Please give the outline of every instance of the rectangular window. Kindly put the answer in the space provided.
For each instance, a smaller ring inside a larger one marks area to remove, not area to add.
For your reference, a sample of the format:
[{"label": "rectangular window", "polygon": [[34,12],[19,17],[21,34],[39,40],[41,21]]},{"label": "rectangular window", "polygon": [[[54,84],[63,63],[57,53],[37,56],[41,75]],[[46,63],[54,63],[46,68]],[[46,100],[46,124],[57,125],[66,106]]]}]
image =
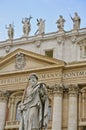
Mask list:
[{"label": "rectangular window", "polygon": [[53,58],[53,50],[46,50],[45,52],[45,56],[47,56]]}]

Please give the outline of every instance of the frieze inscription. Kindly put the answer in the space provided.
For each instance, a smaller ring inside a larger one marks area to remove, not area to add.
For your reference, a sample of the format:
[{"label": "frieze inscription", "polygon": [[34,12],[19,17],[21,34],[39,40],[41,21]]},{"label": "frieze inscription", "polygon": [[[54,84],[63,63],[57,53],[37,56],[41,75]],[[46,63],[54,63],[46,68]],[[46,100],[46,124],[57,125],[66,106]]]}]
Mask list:
[{"label": "frieze inscription", "polygon": [[63,74],[63,79],[72,78],[82,77],[86,76],[86,70],[82,70],[84,71],[79,71],[66,73]]},{"label": "frieze inscription", "polygon": [[[63,80],[67,79],[74,78],[86,77],[86,70],[82,70],[84,71],[80,71],[72,72],[74,71],[65,73],[62,74],[57,72],[55,73],[56,72],[52,73],[43,73],[38,75],[39,79],[39,80],[43,80],[48,79],[46,80],[51,79],[53,79],[58,78],[56,79],[61,78],[63,78]],[[4,79],[0,79],[0,85],[14,84],[15,82],[15,84],[18,83],[26,83],[27,81],[27,76],[18,76],[14,77],[10,77],[12,78],[8,77]]]},{"label": "frieze inscription", "polygon": [[17,83],[22,83],[20,82],[24,83],[22,82],[27,82],[27,77],[25,76],[21,76],[23,77],[14,77],[3,79],[0,80],[0,85],[12,84]]},{"label": "frieze inscription", "polygon": [[[17,77],[13,77],[9,78],[9,77],[5,79],[0,79],[0,85],[12,84],[17,83],[26,83],[28,78],[26,77],[28,76],[19,76],[21,77],[15,76]],[[61,76],[61,74],[57,73],[49,73],[47,74],[42,74],[38,75],[39,79],[40,80],[47,79],[56,78],[60,78]]]},{"label": "frieze inscription", "polygon": [[61,78],[62,75],[59,73],[54,73],[56,72],[52,73],[40,74],[39,77],[41,79],[46,79],[57,78]]}]

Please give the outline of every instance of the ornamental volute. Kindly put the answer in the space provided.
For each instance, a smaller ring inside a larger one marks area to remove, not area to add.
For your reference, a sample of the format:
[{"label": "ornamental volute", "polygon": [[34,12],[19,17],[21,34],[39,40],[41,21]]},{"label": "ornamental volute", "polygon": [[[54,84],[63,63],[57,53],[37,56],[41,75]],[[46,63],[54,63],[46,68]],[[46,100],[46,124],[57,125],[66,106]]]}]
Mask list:
[{"label": "ornamental volute", "polygon": [[78,85],[76,84],[70,84],[68,87],[69,92],[69,96],[77,96],[79,91]]},{"label": "ornamental volute", "polygon": [[0,89],[0,101],[3,102],[1,101],[6,102],[8,100],[9,96],[9,92],[7,91],[1,91]]},{"label": "ornamental volute", "polygon": [[55,84],[53,90],[53,94],[61,96],[63,93],[63,85],[61,84]]}]

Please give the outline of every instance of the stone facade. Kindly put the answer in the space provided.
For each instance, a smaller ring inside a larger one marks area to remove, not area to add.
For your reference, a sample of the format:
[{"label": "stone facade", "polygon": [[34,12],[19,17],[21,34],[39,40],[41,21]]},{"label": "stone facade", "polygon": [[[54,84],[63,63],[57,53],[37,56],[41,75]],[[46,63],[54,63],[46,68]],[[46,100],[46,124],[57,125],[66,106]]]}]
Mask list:
[{"label": "stone facade", "polygon": [[[18,112],[18,106],[22,99],[23,92],[27,84],[27,78],[29,74],[33,72],[38,74],[39,80],[45,83],[46,83],[48,91],[49,97],[49,123],[48,130],[82,130],[86,129],[86,28],[79,29],[75,29],[68,31],[64,31],[64,26],[60,27],[58,24],[59,28],[59,31],[46,34],[43,30],[43,33],[32,36],[27,36],[30,34],[28,34],[17,39],[9,39],[5,41],[1,41],[0,44],[0,89],[1,93],[0,98],[0,130],[18,130],[19,126],[20,116]],[[52,50],[53,54],[52,58],[45,56],[47,50],[48,51],[49,51]],[[10,94],[6,94],[7,91]]]},{"label": "stone facade", "polygon": [[27,37],[28,38],[23,37],[16,39],[15,39],[11,41],[12,40],[8,40],[1,42],[0,43],[0,57],[6,56],[7,54],[12,52],[16,50],[18,48],[20,48],[28,51],[29,50],[36,53],[40,54],[45,55],[45,51],[48,50],[53,50],[53,58],[59,59],[64,61],[66,62],[70,62],[81,61],[85,60],[85,56],[86,58],[84,51],[85,51],[84,48],[86,40],[85,41],[86,34],[86,30],[84,27],[83,29],[79,29],[78,31],[73,30],[75,31],[64,32],[66,31],[59,33],[60,32],[50,33],[46,34],[42,36],[42,35],[31,36]]}]

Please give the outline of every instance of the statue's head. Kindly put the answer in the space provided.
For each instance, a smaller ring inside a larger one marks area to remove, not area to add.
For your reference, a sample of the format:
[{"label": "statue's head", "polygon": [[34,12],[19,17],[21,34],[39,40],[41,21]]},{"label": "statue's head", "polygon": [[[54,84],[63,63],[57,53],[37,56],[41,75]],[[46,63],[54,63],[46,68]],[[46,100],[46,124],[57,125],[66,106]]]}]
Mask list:
[{"label": "statue's head", "polygon": [[77,11],[76,13],[75,11],[75,15],[78,15]]},{"label": "statue's head", "polygon": [[29,81],[30,85],[35,86],[36,85],[38,81],[38,77],[37,74],[33,73],[29,75]]},{"label": "statue's head", "polygon": [[33,77],[35,77],[38,81],[38,77],[36,73],[31,73],[29,76],[29,80]]},{"label": "statue's head", "polygon": [[58,17],[63,18],[63,16],[61,15]]},{"label": "statue's head", "polygon": [[42,21],[42,18],[40,18],[40,21]]},{"label": "statue's head", "polygon": [[10,27],[13,25],[9,24]]}]

